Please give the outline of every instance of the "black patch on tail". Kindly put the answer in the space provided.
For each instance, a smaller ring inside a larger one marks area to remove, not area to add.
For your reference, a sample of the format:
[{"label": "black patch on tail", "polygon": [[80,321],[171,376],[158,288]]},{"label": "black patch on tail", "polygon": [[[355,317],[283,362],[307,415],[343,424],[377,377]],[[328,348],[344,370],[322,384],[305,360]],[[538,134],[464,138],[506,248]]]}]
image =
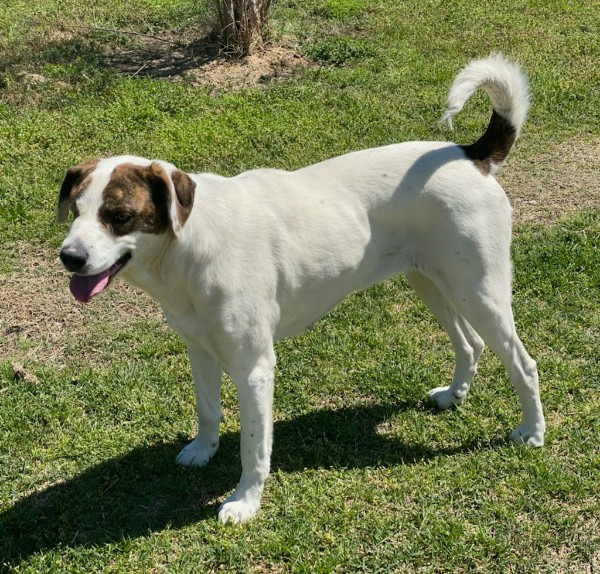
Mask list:
[{"label": "black patch on tail", "polygon": [[492,164],[500,164],[505,160],[510,150],[516,139],[516,129],[509,121],[500,115],[494,109],[489,124],[484,134],[475,143],[465,146],[461,146],[467,157],[473,161],[475,165],[484,175],[488,175],[491,171]]}]

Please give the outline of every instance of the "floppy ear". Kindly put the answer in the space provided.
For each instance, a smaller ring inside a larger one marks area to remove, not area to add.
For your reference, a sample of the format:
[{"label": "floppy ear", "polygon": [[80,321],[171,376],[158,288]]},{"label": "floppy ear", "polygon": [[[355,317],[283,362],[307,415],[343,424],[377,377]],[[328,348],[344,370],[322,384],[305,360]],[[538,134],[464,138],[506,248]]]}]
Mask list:
[{"label": "floppy ear", "polygon": [[149,167],[152,176],[160,181],[155,182],[163,185],[166,192],[167,209],[174,234],[178,236],[180,232],[187,220],[192,210],[194,199],[196,184],[189,175],[180,170],[176,169],[168,173],[166,169],[158,162],[153,162]]},{"label": "floppy ear", "polygon": [[66,222],[69,210],[74,198],[74,190],[95,168],[99,160],[97,159],[91,159],[76,166],[70,167],[67,171],[60,190],[56,214],[56,223],[61,224]]}]

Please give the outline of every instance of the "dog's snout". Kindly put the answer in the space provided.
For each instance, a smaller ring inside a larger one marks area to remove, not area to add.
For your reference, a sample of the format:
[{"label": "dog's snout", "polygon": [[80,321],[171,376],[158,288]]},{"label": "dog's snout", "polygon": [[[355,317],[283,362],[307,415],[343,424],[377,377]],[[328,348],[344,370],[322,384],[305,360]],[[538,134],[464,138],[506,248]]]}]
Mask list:
[{"label": "dog's snout", "polygon": [[67,248],[63,248],[60,253],[60,259],[67,270],[73,272],[80,272],[86,264],[88,257],[87,253],[84,249],[75,247],[69,247]]}]

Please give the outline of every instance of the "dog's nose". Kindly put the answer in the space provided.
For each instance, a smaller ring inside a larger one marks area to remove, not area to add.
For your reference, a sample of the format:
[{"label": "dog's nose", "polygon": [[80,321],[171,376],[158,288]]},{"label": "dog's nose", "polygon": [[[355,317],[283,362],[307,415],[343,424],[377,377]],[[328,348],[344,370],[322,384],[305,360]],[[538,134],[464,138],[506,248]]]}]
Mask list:
[{"label": "dog's nose", "polygon": [[70,248],[63,248],[60,253],[60,259],[67,270],[75,273],[81,271],[87,262],[87,252],[80,248],[68,247]]}]

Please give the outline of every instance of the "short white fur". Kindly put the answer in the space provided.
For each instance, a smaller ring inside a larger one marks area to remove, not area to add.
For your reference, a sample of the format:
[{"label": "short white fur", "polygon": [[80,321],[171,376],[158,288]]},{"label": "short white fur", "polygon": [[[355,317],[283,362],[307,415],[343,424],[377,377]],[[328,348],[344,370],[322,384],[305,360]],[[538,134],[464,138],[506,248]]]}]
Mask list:
[{"label": "short white fur", "polygon": [[[466,398],[484,342],[502,359],[522,406],[522,421],[511,435],[515,441],[538,446],[543,444],[545,425],[539,393],[537,367],[516,333],[511,306],[511,208],[504,192],[493,176],[483,174],[458,145],[438,142],[409,142],[347,154],[292,172],[268,169],[249,171],[231,179],[209,174],[190,174],[197,187],[192,212],[177,234],[137,234],[96,244],[88,231],[97,227],[91,210],[76,218],[64,243],[83,242],[94,258],[118,256],[125,240],[132,257],[119,276],[146,291],[161,304],[168,321],[187,344],[196,391],[198,434],[179,454],[176,461],[187,466],[204,466],[218,449],[220,416],[220,388],[223,369],[229,373],[237,389],[240,404],[242,476],[234,493],[221,506],[218,519],[242,524],[257,513],[270,467],[275,356],[274,340],[303,332],[347,294],[402,272],[447,331],[456,355],[456,368],[450,385],[432,390],[429,398],[442,409],[460,404]],[[494,104],[520,131],[526,110],[526,81],[517,66],[496,55],[467,65],[451,89],[446,119],[451,119],[478,86],[487,90]],[[122,163],[150,164],[143,158],[119,157],[100,162],[95,171],[105,173]],[[97,210],[103,188],[95,178],[81,199]]]}]

